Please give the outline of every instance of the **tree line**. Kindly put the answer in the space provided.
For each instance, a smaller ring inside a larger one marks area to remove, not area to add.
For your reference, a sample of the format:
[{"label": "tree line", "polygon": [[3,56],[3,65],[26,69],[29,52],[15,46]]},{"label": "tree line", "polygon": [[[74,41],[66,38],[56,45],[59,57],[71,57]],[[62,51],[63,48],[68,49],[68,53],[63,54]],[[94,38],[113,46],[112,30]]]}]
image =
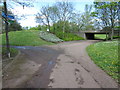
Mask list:
[{"label": "tree line", "polygon": [[102,27],[104,31],[105,30],[107,32],[109,30],[111,34],[111,39],[113,39],[114,34],[114,30],[120,30],[120,1],[118,2],[94,2],[95,10],[95,12],[92,12],[92,14],[97,21],[95,22],[99,24],[98,25]]},{"label": "tree line", "polygon": [[[111,30],[111,31],[113,35],[113,30],[120,29],[120,14],[119,16],[120,8],[120,2],[94,2],[93,6],[91,5],[85,5],[85,10],[82,14],[80,11],[76,11],[73,4],[70,2],[62,1],[64,2],[57,2],[51,6],[47,5],[48,6],[43,6],[40,11],[36,16],[36,22],[40,24],[38,25],[45,25],[50,31],[54,33],[59,31],[59,30],[63,32],[78,32],[82,30],[101,30],[99,29],[107,30]],[[94,6],[95,10],[93,12],[93,8]],[[52,29],[51,27],[52,25]]]},{"label": "tree line", "polygon": [[[42,7],[39,12],[36,16],[36,22],[39,23],[39,29],[41,29],[45,27],[51,31],[53,33],[55,33],[59,31],[63,33],[68,32],[79,32],[83,30],[99,30],[101,29],[106,30],[110,30],[112,31],[120,28],[120,14],[119,16],[120,8],[120,2],[94,2],[94,4],[92,5],[85,5],[85,7],[84,12],[77,11],[74,7],[73,3],[71,2],[64,1],[62,2],[57,2],[50,6],[48,5]],[[22,28],[19,23],[18,23],[16,19],[15,22],[11,23],[9,29],[11,31],[21,30]],[[24,3],[22,4],[20,3],[23,7],[24,9]],[[13,13],[9,11],[10,15],[11,14]],[[94,12],[93,9],[93,8],[95,8]]]},{"label": "tree line", "polygon": [[[44,25],[51,31],[54,33],[58,30],[60,30],[58,29],[62,30],[63,33],[66,32],[78,31],[83,30],[95,30],[94,26],[93,25],[94,22],[92,20],[91,13],[92,9],[92,5],[86,5],[85,7],[85,11],[86,12],[82,13],[79,11],[77,12],[74,7],[74,6],[71,2],[67,2],[66,1],[62,2],[57,2],[53,5],[52,6],[46,5],[48,6],[43,6],[40,11],[36,16],[36,22],[40,24],[38,25]],[[51,29],[50,25],[51,26],[53,26],[52,31]]]}]

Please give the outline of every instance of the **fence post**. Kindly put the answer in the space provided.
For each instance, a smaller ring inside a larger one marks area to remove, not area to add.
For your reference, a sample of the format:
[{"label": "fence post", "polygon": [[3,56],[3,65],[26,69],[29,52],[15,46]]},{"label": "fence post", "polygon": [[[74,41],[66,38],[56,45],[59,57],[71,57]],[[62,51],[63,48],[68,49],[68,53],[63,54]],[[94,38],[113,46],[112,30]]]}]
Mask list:
[{"label": "fence post", "polygon": [[8,58],[10,58],[10,47],[9,42],[8,29],[9,29],[8,26],[8,21],[7,14],[8,16],[7,11],[7,9],[6,0],[4,0],[4,12],[6,17],[5,18],[5,27],[6,37],[6,41],[7,53]]}]

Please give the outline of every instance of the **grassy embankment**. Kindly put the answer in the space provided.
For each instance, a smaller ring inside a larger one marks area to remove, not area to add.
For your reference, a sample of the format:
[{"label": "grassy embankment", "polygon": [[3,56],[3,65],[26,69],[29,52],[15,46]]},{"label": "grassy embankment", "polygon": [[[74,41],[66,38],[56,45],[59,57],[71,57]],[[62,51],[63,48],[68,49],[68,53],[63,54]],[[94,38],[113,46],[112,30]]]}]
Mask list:
[{"label": "grassy embankment", "polygon": [[89,55],[94,62],[106,72],[115,79],[118,81],[117,79],[119,78],[117,77],[120,77],[118,70],[119,67],[120,69],[120,65],[118,59],[118,41],[105,41],[107,42],[102,42],[96,43],[87,47],[87,50]]},{"label": "grassy embankment", "polygon": [[[9,39],[10,45],[15,46],[34,46],[49,45],[53,45],[54,43],[49,42],[42,40],[39,36],[39,31],[35,30],[37,31],[26,31],[25,30],[21,31],[9,32]],[[2,42],[0,42],[0,45],[6,45],[6,41],[5,34],[1,34],[0,37],[1,39],[2,37]],[[11,56],[15,57],[14,56],[19,52],[14,48],[11,48],[10,50],[11,52]],[[0,48],[2,49],[2,56],[5,57],[6,55],[6,48],[4,47]]]},{"label": "grassy embankment", "polygon": [[[11,46],[36,46],[47,45],[51,45],[55,44],[51,42],[60,42],[64,40],[64,41],[79,40],[84,39],[73,34],[68,34],[66,33],[65,37],[63,37],[63,33],[59,33],[58,31],[57,35],[58,34],[59,38],[55,36],[58,36],[53,34],[51,34],[47,32],[43,32],[45,33],[41,32],[40,34],[40,30],[23,30],[21,31],[17,31],[9,32],[9,42]],[[5,34],[1,34],[3,35],[0,35],[0,38],[2,38],[2,42],[0,42],[0,45],[6,45],[6,39]],[[6,50],[4,47],[3,49],[3,54],[5,54],[5,51],[4,50]],[[10,50],[14,52],[13,53],[17,50],[13,49],[12,49]],[[63,39],[58,39],[61,38]]]},{"label": "grassy embankment", "polygon": [[[37,31],[28,31],[22,30],[24,31],[9,32],[9,39],[10,45],[17,46],[36,46],[47,45],[45,44],[49,45],[53,45],[53,43],[42,40],[39,36],[39,32],[41,32],[36,30]],[[6,44],[5,35],[6,34],[2,34],[2,45],[5,45]]]}]

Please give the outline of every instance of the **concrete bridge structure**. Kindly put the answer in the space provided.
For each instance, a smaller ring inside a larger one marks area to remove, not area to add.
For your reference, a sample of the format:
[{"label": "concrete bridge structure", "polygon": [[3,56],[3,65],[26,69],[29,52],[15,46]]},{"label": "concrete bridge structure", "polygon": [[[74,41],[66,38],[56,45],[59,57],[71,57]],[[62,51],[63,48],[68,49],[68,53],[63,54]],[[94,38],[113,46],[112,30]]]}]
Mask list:
[{"label": "concrete bridge structure", "polygon": [[[81,31],[75,34],[77,34],[77,35],[82,37],[86,39],[95,39],[95,34],[107,34],[108,36],[108,38],[110,38],[112,33],[113,32],[109,30],[107,31],[100,30],[98,31]],[[120,36],[120,30],[114,30],[113,33],[114,36]]]}]

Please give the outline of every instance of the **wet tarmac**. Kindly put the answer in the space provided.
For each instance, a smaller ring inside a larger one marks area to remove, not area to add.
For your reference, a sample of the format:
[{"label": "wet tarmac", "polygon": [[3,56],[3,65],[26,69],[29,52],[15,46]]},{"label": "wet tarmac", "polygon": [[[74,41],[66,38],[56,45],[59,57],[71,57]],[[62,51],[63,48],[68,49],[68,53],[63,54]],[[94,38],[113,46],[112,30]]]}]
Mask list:
[{"label": "wet tarmac", "polygon": [[51,71],[52,73],[52,68],[53,68],[56,62],[57,58],[60,53],[62,53],[61,49],[60,51],[57,51],[57,50],[47,47],[41,47],[25,46],[12,46],[10,47],[17,48],[19,51],[20,49],[20,52],[25,56],[21,59],[26,59],[32,61],[34,61],[36,63],[41,64],[41,66],[38,71],[34,74],[33,74],[32,78],[31,78],[25,82],[18,86],[16,87],[23,88],[42,88],[47,87],[48,83],[49,85],[49,79]]}]

